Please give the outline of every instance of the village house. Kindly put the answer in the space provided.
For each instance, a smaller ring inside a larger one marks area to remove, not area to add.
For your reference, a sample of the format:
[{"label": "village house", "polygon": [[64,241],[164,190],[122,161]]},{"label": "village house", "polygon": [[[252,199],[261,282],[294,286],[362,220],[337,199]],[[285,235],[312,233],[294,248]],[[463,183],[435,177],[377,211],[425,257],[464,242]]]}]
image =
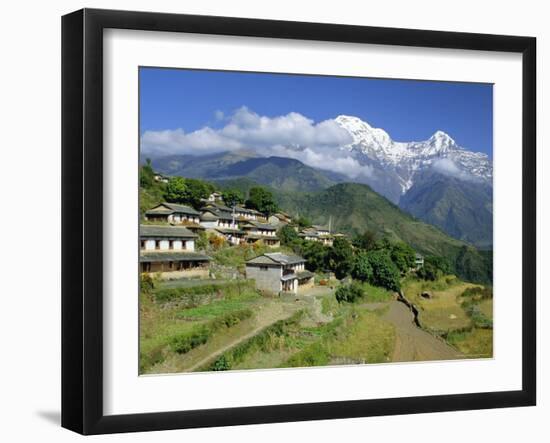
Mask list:
[{"label": "village house", "polygon": [[145,212],[145,220],[155,222],[164,222],[174,224],[186,224],[186,223],[199,225],[200,219],[200,213],[194,209],[188,206],[171,203],[162,203]]},{"label": "village house", "polygon": [[298,235],[305,240],[319,242],[326,246],[333,246],[334,236],[329,233],[328,230],[322,229],[318,229],[314,227],[306,228],[302,230]]},{"label": "village house", "polygon": [[235,216],[230,213],[214,209],[205,209],[201,211],[200,220],[200,224],[205,228],[209,228],[213,229],[217,228],[221,228],[238,229],[238,224],[235,219]]},{"label": "village house", "polygon": [[415,267],[418,269],[422,268],[424,265],[424,258],[420,253],[416,253],[415,256]]},{"label": "village house", "polygon": [[216,192],[212,192],[207,199],[207,201],[212,202],[218,202],[222,201],[222,194],[218,192],[214,191]]},{"label": "village house", "polygon": [[267,221],[271,224],[277,226],[282,226],[291,223],[292,219],[291,218],[288,214],[281,212],[273,214],[269,217]]},{"label": "village house", "polygon": [[209,277],[209,263],[211,258],[203,254],[195,252],[195,240],[198,236],[185,227],[181,226],[155,225],[140,225],[140,271],[146,273],[160,273],[162,278],[203,277]]},{"label": "village house", "polygon": [[256,221],[260,220],[265,222],[266,220],[265,216],[260,212],[254,209],[245,208],[241,205],[235,205],[234,210],[236,215],[240,220],[244,220],[248,221],[249,220]]},{"label": "village house", "polygon": [[263,291],[276,294],[283,292],[288,292],[296,294],[314,285],[314,274],[309,271],[305,270],[305,266],[306,260],[298,256],[279,253],[265,253],[246,262],[246,279],[255,279],[256,288]]},{"label": "village house", "polygon": [[261,240],[268,246],[273,247],[280,247],[280,241],[276,234],[276,227],[272,225],[266,223],[262,223],[257,221],[249,221],[242,224],[241,228],[246,234],[246,241],[250,243],[254,243]]}]

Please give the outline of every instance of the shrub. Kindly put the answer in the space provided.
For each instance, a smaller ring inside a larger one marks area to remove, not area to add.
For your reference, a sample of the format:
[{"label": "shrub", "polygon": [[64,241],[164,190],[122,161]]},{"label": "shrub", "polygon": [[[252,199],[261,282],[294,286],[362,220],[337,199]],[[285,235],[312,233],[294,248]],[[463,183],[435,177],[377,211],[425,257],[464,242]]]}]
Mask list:
[{"label": "shrub", "polygon": [[372,282],[374,285],[381,286],[394,291],[399,291],[400,287],[400,273],[398,269],[391,259],[390,254],[385,250],[377,250],[368,252],[368,259],[373,271]]},{"label": "shrub", "polygon": [[231,365],[227,358],[226,359],[225,355],[221,355],[212,365],[211,370],[214,371],[224,371],[229,370],[231,369]]},{"label": "shrub", "polygon": [[254,315],[250,309],[244,309],[242,310],[228,313],[209,322],[203,325],[196,327],[192,331],[176,335],[172,337],[170,344],[173,351],[182,354],[186,353],[199,346],[206,343],[213,334],[224,328],[229,328]]},{"label": "shrub", "polygon": [[141,274],[140,279],[140,292],[149,294],[153,291],[154,287],[154,283],[153,279],[150,274]]},{"label": "shrub", "polygon": [[363,281],[363,282],[372,280],[373,274],[373,269],[369,261],[368,254],[364,252],[360,252],[356,258],[352,273],[353,278]]},{"label": "shrub", "polygon": [[364,294],[362,286],[355,282],[348,285],[339,286],[335,294],[336,300],[340,303],[346,302],[348,303],[352,303],[356,301],[361,298]]}]

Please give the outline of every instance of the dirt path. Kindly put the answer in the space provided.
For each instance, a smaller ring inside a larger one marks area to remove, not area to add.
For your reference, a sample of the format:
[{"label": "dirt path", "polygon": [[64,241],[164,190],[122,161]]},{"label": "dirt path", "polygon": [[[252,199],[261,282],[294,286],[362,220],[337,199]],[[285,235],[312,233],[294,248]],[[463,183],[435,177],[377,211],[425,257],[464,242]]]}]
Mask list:
[{"label": "dirt path", "polygon": [[296,305],[291,307],[273,304],[275,305],[263,306],[259,308],[262,310],[262,315],[256,316],[256,327],[252,330],[243,335],[242,335],[235,339],[226,343],[221,347],[217,349],[200,360],[196,361],[190,366],[184,369],[187,372],[193,372],[205,366],[210,362],[214,361],[223,354],[232,348],[240,344],[253,337],[269,326],[278,321],[288,318],[300,309],[304,307],[302,303],[296,303]]},{"label": "dirt path", "polygon": [[[402,362],[436,360],[450,360],[463,358],[464,356],[441,340],[433,336],[429,333],[417,327],[413,322],[414,318],[412,313],[405,304],[397,301],[393,301],[389,303],[389,308],[382,318],[394,325],[396,332],[396,339],[395,346],[392,358],[392,362]],[[369,308],[377,309],[379,304],[378,304],[372,304]]]}]

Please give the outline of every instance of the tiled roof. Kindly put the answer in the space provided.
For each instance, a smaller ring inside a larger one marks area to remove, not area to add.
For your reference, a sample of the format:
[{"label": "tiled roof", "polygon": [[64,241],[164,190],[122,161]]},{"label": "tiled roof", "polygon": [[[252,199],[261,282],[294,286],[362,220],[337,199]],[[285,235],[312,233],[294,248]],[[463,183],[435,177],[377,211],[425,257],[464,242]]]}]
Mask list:
[{"label": "tiled roof", "polygon": [[270,230],[274,231],[277,229],[276,227],[272,225],[267,223],[263,223],[251,220],[252,221],[248,221],[247,224],[257,228],[260,229],[266,230]]},{"label": "tiled roof", "polygon": [[140,225],[140,237],[154,237],[177,238],[194,238],[198,236],[185,227],[181,226],[159,225]]},{"label": "tiled roof", "polygon": [[282,265],[304,263],[306,260],[301,257],[295,255],[291,255],[283,254],[278,252],[276,253],[266,253],[260,256],[254,258],[245,262],[248,264],[278,264]]},{"label": "tiled roof", "polygon": [[181,213],[189,215],[195,215],[197,216],[201,214],[194,209],[189,206],[171,203],[161,203],[161,204],[153,208],[146,212],[146,214],[164,214],[177,213]]}]

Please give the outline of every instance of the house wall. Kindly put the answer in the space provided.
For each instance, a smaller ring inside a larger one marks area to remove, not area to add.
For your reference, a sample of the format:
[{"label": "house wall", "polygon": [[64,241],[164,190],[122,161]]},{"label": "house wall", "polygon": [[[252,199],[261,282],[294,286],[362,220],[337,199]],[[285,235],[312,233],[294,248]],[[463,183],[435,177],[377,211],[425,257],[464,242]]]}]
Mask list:
[{"label": "house wall", "polygon": [[276,294],[280,292],[282,288],[281,283],[282,271],[282,267],[267,267],[263,268],[258,266],[252,266],[246,265],[246,279],[255,279],[256,287],[257,289],[270,292]]},{"label": "house wall", "polygon": [[156,250],[158,245],[159,250],[163,251],[174,250],[184,250],[192,252],[195,251],[195,243],[193,239],[189,240],[172,240],[172,248],[170,248],[170,240],[162,239],[149,239],[145,241],[144,250],[151,251]]},{"label": "house wall", "polygon": [[216,228],[218,225],[217,219],[213,221],[204,221],[200,222],[200,225],[208,229],[208,228],[213,229],[211,228]]}]

